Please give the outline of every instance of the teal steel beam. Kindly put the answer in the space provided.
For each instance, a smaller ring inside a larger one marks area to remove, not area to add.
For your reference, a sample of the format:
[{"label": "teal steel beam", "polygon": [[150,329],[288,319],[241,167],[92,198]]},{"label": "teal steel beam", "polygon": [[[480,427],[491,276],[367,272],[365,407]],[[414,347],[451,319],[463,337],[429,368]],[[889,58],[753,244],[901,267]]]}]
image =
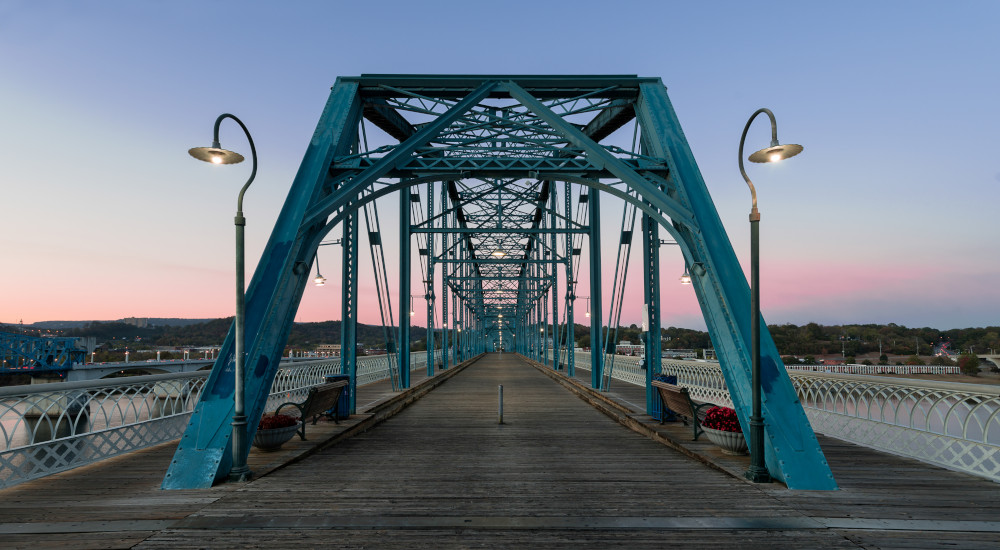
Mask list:
[{"label": "teal steel beam", "polygon": [[412,306],[411,289],[411,248],[410,219],[411,214],[410,195],[408,189],[402,189],[399,194],[400,225],[399,266],[399,337],[397,338],[400,375],[400,387],[405,389],[410,387],[410,330]]},{"label": "teal steel beam", "polygon": [[358,241],[359,211],[355,211],[343,221],[343,232],[341,241],[342,255],[342,275],[341,290],[342,294],[341,313],[341,374],[349,375],[349,409],[352,415],[356,412],[357,366],[356,356],[357,340],[357,297]]},{"label": "teal steel beam", "polygon": [[425,125],[415,134],[388,153],[372,166],[362,172],[345,185],[341,193],[336,193],[319,201],[309,209],[303,222],[305,226],[326,222],[327,217],[336,210],[342,207],[363,189],[410,159],[414,152],[424,146],[448,126],[490,94],[497,86],[496,82],[486,81],[433,121]]},{"label": "teal steel beam", "polygon": [[[246,433],[247,441],[252,440],[283,351],[305,285],[310,277],[308,266],[323,231],[322,225],[303,223],[307,211],[322,193],[329,166],[334,156],[348,152],[356,140],[361,107],[356,84],[339,79],[331,91],[327,103],[246,293],[247,375],[243,390],[248,408]],[[207,488],[228,474],[232,460],[230,422],[233,417],[235,337],[231,327],[178,446],[162,484],[163,489]]]},{"label": "teal steel beam", "polygon": [[[573,235],[565,235],[565,278],[567,283],[566,298],[566,334],[564,342],[567,350],[566,363],[567,375],[572,379],[575,375],[575,330],[574,311],[576,282],[574,281],[573,266]],[[564,225],[569,226],[572,218],[572,184],[568,180],[564,184],[564,195],[563,199],[565,212]]]},{"label": "teal steel beam", "polygon": [[[433,376],[435,371],[434,357],[435,341],[435,327],[434,312],[435,304],[434,281],[435,247],[435,234],[426,234],[427,260],[427,280],[424,285],[426,290],[426,339],[426,373],[428,377]],[[427,216],[429,220],[434,220],[434,207],[435,203],[434,182],[428,182],[427,187]]]},{"label": "teal steel beam", "polygon": [[592,388],[600,390],[602,381],[605,348],[602,338],[602,297],[600,204],[599,193],[595,188],[588,193],[590,234],[589,239],[590,256],[589,260],[590,266],[591,338],[591,364]]},{"label": "teal steel beam", "polygon": [[[692,271],[692,281],[732,399],[743,426],[748,426],[751,407],[751,304],[749,286],[692,154],[662,83],[643,83],[637,106],[637,116],[650,149],[647,153],[667,160],[681,200],[689,204],[701,232],[694,232],[683,226],[675,227],[674,237],[686,243],[686,260]],[[765,424],[765,462],[771,476],[782,480],[791,489],[836,490],[837,486],[764,321],[760,316],[761,370]]]},{"label": "teal steel beam", "polygon": [[689,224],[693,219],[693,214],[689,209],[658,190],[652,183],[584,134],[577,128],[552,111],[514,82],[506,80],[502,85],[507,88],[512,96],[557,130],[572,143],[586,152],[588,159],[602,169],[606,169],[627,184],[659,210],[676,222]]},{"label": "teal steel beam", "polygon": [[415,227],[411,229],[411,233],[432,234],[440,233],[455,234],[474,234],[481,233],[504,234],[521,234],[530,235],[545,234],[543,235],[571,233],[572,234],[586,234],[590,232],[585,228],[554,229],[550,228],[510,228],[496,227],[484,228],[480,227],[470,228],[437,228]]},{"label": "teal steel beam", "polygon": [[[451,343],[451,327],[449,323],[449,288],[447,283],[448,277],[448,266],[443,264],[441,267],[442,273],[441,297],[442,311],[442,370],[447,370],[449,367],[449,347]],[[441,219],[440,224],[443,229],[448,229],[450,217],[448,209],[448,198],[445,184],[442,184],[440,189],[441,213]],[[441,238],[442,240],[442,254],[447,254],[450,249],[450,234],[444,233]]]},{"label": "teal steel beam", "polygon": [[550,228],[552,232],[550,236],[551,263],[549,269],[552,316],[551,328],[553,348],[552,366],[553,370],[559,370],[558,321],[558,269],[559,265],[557,253],[558,240],[557,229],[557,187],[553,183],[550,199]]},{"label": "teal steel beam", "polygon": [[643,278],[646,332],[645,353],[645,364],[646,406],[647,414],[651,414],[654,408],[654,401],[659,399],[658,393],[654,389],[651,384],[653,376],[661,372],[662,359],[661,348],[661,309],[659,266],[659,224],[652,218],[644,213],[642,217],[643,243]]}]

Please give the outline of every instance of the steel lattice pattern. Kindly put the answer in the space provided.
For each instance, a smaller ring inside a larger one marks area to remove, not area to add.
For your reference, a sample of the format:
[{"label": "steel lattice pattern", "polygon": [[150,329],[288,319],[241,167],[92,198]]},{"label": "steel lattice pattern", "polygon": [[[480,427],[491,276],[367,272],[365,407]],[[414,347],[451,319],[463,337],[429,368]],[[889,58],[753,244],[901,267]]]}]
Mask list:
[{"label": "steel lattice pattern", "polygon": [[[984,392],[985,387],[962,384],[937,384],[910,379],[903,383],[892,383],[873,377],[789,371],[814,431],[854,443],[1000,481],[1000,391]],[[693,399],[733,407],[719,364],[663,360],[663,373],[678,376],[678,384],[688,388]],[[645,376],[636,357],[616,356],[614,379],[641,386],[645,385]],[[577,351],[575,355],[578,364],[589,365],[590,353]],[[566,365],[566,350],[560,353],[560,362]]]},{"label": "steel lattice pattern", "polygon": [[[0,433],[3,437],[4,450],[0,452],[0,488],[74,468],[179,438],[182,434],[208,373],[200,372],[117,379],[113,383],[106,380],[88,384],[75,384],[79,389],[41,391],[37,386],[30,392],[0,398]],[[326,376],[340,373],[340,358],[299,363],[279,370],[264,410],[271,410],[283,402],[304,400],[310,387],[324,382]],[[386,356],[359,357],[359,384],[389,379],[390,371]],[[425,367],[426,353],[412,353],[411,368],[416,370]],[[144,382],[129,382],[141,378]]]}]

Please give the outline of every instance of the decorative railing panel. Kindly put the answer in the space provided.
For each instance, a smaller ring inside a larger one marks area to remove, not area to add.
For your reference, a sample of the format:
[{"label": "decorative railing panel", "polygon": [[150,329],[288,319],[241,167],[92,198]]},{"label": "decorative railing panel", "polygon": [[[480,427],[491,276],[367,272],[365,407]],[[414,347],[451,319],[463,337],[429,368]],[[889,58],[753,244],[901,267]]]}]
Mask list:
[{"label": "decorative railing panel", "polygon": [[[804,372],[810,366],[789,368],[789,376],[815,432],[854,443],[1000,481],[1000,388],[991,386],[824,372]],[[732,407],[720,365],[716,362],[679,361],[663,359],[662,372],[678,376],[678,385],[686,386],[694,399]],[[644,372],[640,380],[632,363],[617,356],[613,378],[641,386],[645,384]],[[954,367],[853,365],[857,367],[875,368],[876,373],[914,373],[913,369],[950,369]],[[576,368],[589,370],[591,353],[575,352]],[[836,366],[815,366],[826,371]],[[565,365],[565,350],[560,359]]]},{"label": "decorative railing panel", "polygon": [[882,374],[895,374],[899,375],[920,374],[962,374],[959,366],[912,365],[879,365],[845,364],[843,365],[786,365],[786,370],[790,371],[835,373],[846,374],[863,374],[867,375]]},{"label": "decorative railing panel", "polygon": [[175,439],[181,436],[207,377],[208,372],[196,372],[99,380],[95,382],[73,382],[32,386],[20,386],[0,389],[0,488],[94,462]]},{"label": "decorative railing panel", "polygon": [[[129,377],[43,385],[0,388],[0,488],[180,438],[210,371],[198,372]],[[340,357],[309,361],[301,360],[282,365],[277,372],[265,409],[269,412],[283,402],[304,400],[310,387],[324,382],[326,376],[340,373]],[[389,362],[386,355],[358,357],[358,386],[390,378]],[[411,370],[426,368],[426,352],[411,353]],[[441,351],[436,351],[435,358],[440,361]]]},{"label": "decorative railing panel", "polygon": [[1000,481],[1000,388],[975,384],[967,384],[822,373],[792,373],[792,381],[814,428],[817,432],[870,447]]}]

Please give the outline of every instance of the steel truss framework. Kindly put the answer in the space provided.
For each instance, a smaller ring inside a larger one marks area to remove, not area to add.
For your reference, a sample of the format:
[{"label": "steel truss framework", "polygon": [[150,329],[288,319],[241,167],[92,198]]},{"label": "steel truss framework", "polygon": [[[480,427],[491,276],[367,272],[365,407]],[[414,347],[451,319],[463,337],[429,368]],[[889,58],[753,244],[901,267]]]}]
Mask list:
[{"label": "steel truss framework", "polygon": [[[674,237],[691,272],[695,290],[741,422],[748,426],[751,399],[750,290],[660,79],[631,76],[465,76],[365,75],[338,78],[247,293],[247,438],[251,441],[321,240],[339,226],[346,260],[343,269],[343,372],[353,375],[357,292],[358,218],[374,200],[398,192],[401,213],[398,318],[409,319],[412,300],[410,250],[415,235],[423,277],[428,328],[437,330],[439,341],[429,337],[429,349],[445,349],[441,369],[483,352],[506,348],[560,369],[557,355],[548,350],[549,339],[570,349],[567,368],[574,369],[572,333],[558,328],[574,325],[575,263],[585,235],[590,249],[590,300],[592,348],[602,349],[601,197],[612,194],[641,211],[643,283],[649,333],[660,334],[658,258],[661,228]],[[761,317],[766,463],[771,475],[798,489],[836,489],[836,484]],[[229,472],[234,377],[233,334],[231,330],[163,483],[164,488],[208,487]],[[647,397],[652,376],[660,371],[659,338],[647,338]],[[630,125],[635,145],[630,150],[601,141]],[[602,383],[603,353],[592,353],[590,366],[595,389]],[[400,353],[398,369],[401,387],[409,387],[409,354]],[[409,322],[396,335],[399,349],[409,349]],[[631,240],[631,229],[622,232],[622,243]]]},{"label": "steel truss framework", "polygon": [[66,371],[72,368],[75,363],[82,363],[85,358],[85,351],[76,347],[76,338],[60,337],[38,337],[5,332],[0,332],[0,372],[7,373],[21,373],[28,372],[39,373],[45,371]]}]

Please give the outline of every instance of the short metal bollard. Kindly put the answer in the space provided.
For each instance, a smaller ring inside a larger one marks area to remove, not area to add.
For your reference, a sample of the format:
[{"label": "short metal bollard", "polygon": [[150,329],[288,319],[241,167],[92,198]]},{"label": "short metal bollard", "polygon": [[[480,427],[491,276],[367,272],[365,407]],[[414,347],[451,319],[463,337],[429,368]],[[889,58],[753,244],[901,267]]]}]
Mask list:
[{"label": "short metal bollard", "polygon": [[498,389],[498,424],[504,424],[503,417],[503,386],[499,384]]}]

